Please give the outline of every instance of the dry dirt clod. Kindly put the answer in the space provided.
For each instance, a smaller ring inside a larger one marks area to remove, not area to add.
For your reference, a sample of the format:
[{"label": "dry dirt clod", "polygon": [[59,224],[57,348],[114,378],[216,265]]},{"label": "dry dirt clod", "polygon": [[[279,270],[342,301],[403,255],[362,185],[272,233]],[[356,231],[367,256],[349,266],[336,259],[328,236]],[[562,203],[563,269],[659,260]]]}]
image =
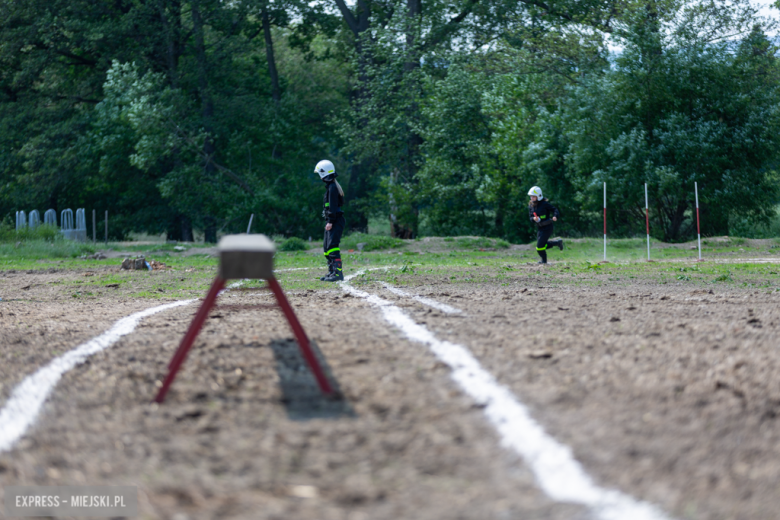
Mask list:
[{"label": "dry dirt clod", "polygon": [[532,351],[527,354],[529,358],[534,359],[548,359],[553,357],[553,352],[544,348],[543,350],[538,350]]},{"label": "dry dirt clod", "polygon": [[290,487],[288,494],[293,497],[311,499],[319,497],[319,490],[315,486],[305,485],[298,485]]}]

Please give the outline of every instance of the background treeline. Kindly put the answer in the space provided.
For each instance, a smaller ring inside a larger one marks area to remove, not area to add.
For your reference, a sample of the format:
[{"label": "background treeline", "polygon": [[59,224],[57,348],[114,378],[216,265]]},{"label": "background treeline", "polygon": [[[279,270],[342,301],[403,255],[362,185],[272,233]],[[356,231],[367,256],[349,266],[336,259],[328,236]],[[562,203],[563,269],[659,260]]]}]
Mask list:
[{"label": "background treeline", "polygon": [[13,220],[14,210],[84,208],[110,211],[113,239],[131,232],[167,233],[169,239],[192,240],[194,228],[214,242],[218,232],[244,231],[249,214],[255,213],[255,230],[287,236],[320,237],[322,186],[312,168],[320,158],[333,159],[347,193],[349,229],[366,231],[369,221],[387,224],[395,236],[476,234],[523,242],[531,236],[526,191],[536,183],[560,206],[565,220],[559,231],[569,236],[601,234],[601,182],[608,182],[611,233],[626,236],[644,233],[644,182],[649,183],[653,234],[660,239],[680,242],[694,235],[693,182],[699,183],[704,235],[770,235],[780,192],[776,169],[780,152],[780,72],[771,24],[759,17],[747,1],[518,0],[319,0],[0,0],[0,219]]}]

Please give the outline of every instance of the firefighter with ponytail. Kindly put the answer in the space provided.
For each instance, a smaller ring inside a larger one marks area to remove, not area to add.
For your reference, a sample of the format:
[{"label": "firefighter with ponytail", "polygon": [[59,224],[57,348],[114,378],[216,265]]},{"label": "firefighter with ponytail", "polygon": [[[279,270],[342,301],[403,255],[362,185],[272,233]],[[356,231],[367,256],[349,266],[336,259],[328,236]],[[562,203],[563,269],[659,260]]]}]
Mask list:
[{"label": "firefighter with ponytail", "polygon": [[321,281],[334,282],[343,280],[343,269],[340,251],[340,241],[346,224],[343,212],[341,208],[344,204],[344,191],[336,179],[337,175],[333,162],[326,160],[322,160],[315,166],[315,171],[326,185],[326,191],[324,197],[324,207],[322,215],[326,220],[324,239],[324,254],[328,263],[328,274],[320,278]]},{"label": "firefighter with ponytail", "polygon": [[537,227],[537,242],[536,249],[540,259],[539,264],[547,264],[547,250],[549,246],[558,247],[561,251],[564,248],[562,239],[551,241],[549,239],[553,234],[554,224],[560,216],[558,209],[553,206],[548,200],[544,198],[541,188],[535,186],[527,193],[530,197],[529,208],[529,215],[530,219]]}]

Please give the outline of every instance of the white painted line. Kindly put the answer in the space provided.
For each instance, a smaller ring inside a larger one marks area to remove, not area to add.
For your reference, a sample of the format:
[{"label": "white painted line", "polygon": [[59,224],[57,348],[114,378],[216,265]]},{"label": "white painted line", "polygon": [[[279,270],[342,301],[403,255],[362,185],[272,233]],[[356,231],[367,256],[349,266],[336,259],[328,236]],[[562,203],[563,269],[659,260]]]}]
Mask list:
[{"label": "white painted line", "polygon": [[780,263],[780,258],[743,258],[727,259],[710,258],[706,259],[706,263],[727,264],[775,264]]},{"label": "white painted line", "polygon": [[560,443],[544,431],[543,427],[533,420],[527,408],[505,387],[498,383],[492,375],[483,368],[466,347],[437,339],[432,333],[423,326],[416,323],[398,307],[386,300],[350,286],[347,282],[365,271],[360,271],[345,278],[342,288],[352,295],[363,298],[380,308],[386,321],[399,329],[411,340],[427,345],[439,359],[451,368],[453,378],[465,392],[478,403],[484,405],[485,414],[497,430],[504,446],[518,452],[530,467],[543,491],[556,501],[580,504],[590,508],[596,518],[603,520],[668,520],[668,516],[655,506],[635,499],[616,490],[606,489],[597,485],[574,458],[569,447]]},{"label": "white painted line", "polygon": [[[107,331],[61,356],[54,359],[31,375],[26,377],[15,389],[0,412],[0,453],[10,450],[35,421],[44,403],[62,376],[71,369],[81,364],[89,357],[111,346],[123,336],[132,333],[143,318],[169,309],[189,304],[197,300],[190,299],[157,306],[131,315],[119,320]],[[248,280],[238,280],[219,292],[220,294],[242,285]]]},{"label": "white painted line", "polygon": [[25,433],[34,422],[47,398],[62,376],[94,354],[110,347],[123,336],[132,332],[143,318],[173,308],[189,304],[196,300],[184,300],[151,308],[120,319],[107,331],[61,356],[54,359],[31,375],[26,377],[15,389],[0,412],[0,452],[8,451]]},{"label": "white painted line", "polygon": [[413,299],[423,304],[441,311],[448,314],[455,314],[462,313],[462,310],[428,298],[408,293],[385,282],[381,284],[389,291],[399,296],[408,297]]},{"label": "white painted line", "polygon": [[225,288],[219,291],[218,296],[219,296],[233,289],[240,287],[250,280],[248,279],[243,279],[235,282],[231,284]]}]

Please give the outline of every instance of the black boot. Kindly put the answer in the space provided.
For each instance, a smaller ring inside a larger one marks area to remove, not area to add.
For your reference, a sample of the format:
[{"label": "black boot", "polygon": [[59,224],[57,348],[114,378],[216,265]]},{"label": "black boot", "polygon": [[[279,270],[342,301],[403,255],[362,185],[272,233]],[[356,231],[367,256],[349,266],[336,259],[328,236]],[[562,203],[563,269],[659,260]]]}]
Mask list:
[{"label": "black boot", "polygon": [[332,282],[343,281],[344,279],[342,268],[342,262],[340,257],[340,253],[335,253],[333,260],[333,271],[324,281],[328,282]]},{"label": "black boot", "polygon": [[546,250],[537,250],[538,254],[539,254],[540,258],[539,264],[547,264],[547,255]]},{"label": "black boot", "polygon": [[558,240],[548,242],[548,246],[555,247],[557,247],[562,251],[564,248],[562,239],[558,239]]},{"label": "black boot", "polygon": [[333,271],[333,261],[332,259],[328,257],[327,259],[328,265],[328,273],[320,278],[320,281],[325,281],[328,277],[332,275]]}]

